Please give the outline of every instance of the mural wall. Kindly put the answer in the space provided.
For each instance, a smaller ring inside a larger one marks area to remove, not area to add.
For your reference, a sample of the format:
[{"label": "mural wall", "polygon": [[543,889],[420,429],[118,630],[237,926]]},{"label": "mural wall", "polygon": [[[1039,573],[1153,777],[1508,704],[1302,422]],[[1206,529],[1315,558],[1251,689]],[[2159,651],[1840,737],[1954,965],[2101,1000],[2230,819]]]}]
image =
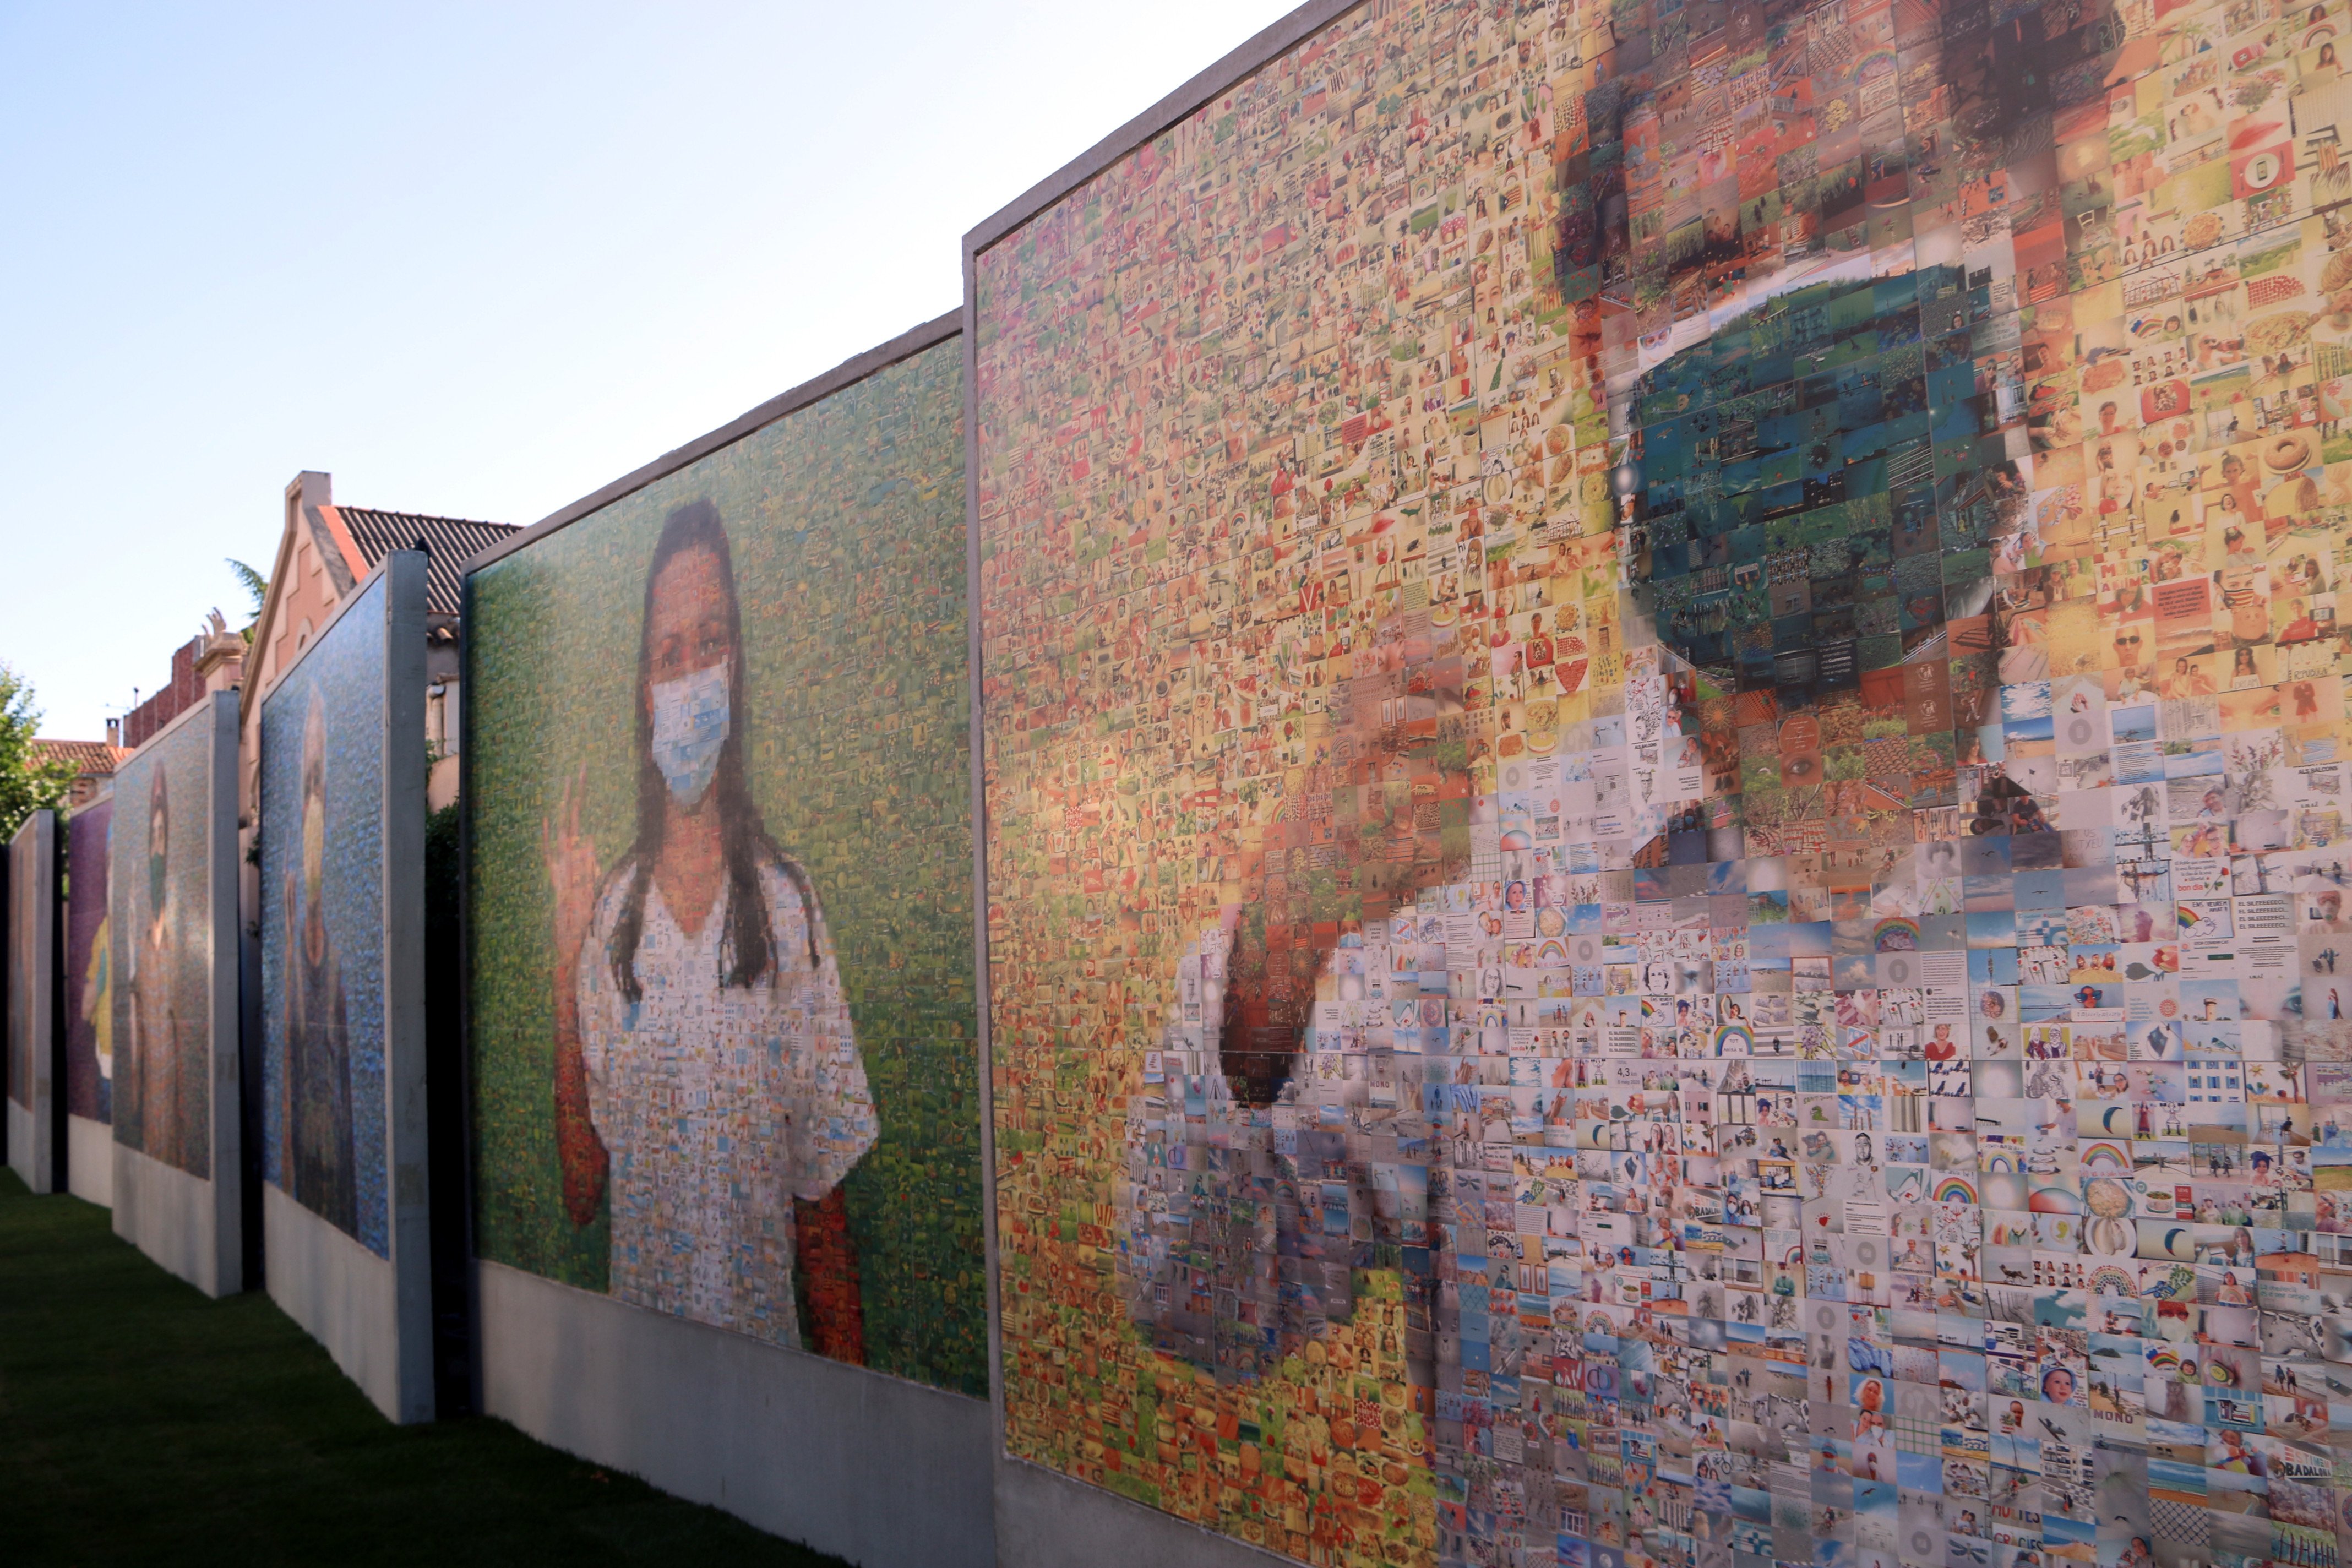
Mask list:
[{"label": "mural wall", "polygon": [[115,1067],[111,1107],[116,1142],[203,1180],[211,1178],[211,1118],[213,928],[209,831],[215,738],[208,707],[205,718],[189,720],[143,746],[116,773],[113,797],[118,808],[110,877],[110,958],[106,988],[111,998]]},{"label": "mural wall", "polygon": [[1301,1560],[1344,1564],[2334,1563],[2351,1479],[2336,1443],[2352,1426],[2347,940],[2338,574],[2347,568],[2352,166],[2339,158],[2339,6],[1632,4],[1363,6],[984,248],[974,267],[990,963],[1008,1452]]},{"label": "mural wall", "polygon": [[7,1160],[34,1194],[52,1192],[58,1171],[54,1117],[56,1084],[55,982],[58,900],[58,816],[47,809],[31,812],[11,836],[6,850],[7,877],[5,984]]},{"label": "mural wall", "polygon": [[261,721],[262,1058],[264,1178],[378,1254],[390,1257],[386,1149],[383,822],[384,806],[386,582],[380,576],[265,698]]},{"label": "mural wall", "polygon": [[65,826],[68,847],[68,897],[64,921],[65,959],[64,984],[57,1002],[67,1018],[66,1085],[68,1114],[100,1123],[110,1122],[113,1065],[108,893],[112,801],[110,795],[76,808]]},{"label": "mural wall", "polygon": [[6,1096],[27,1111],[35,1107],[35,1054],[39,997],[42,921],[49,913],[43,906],[54,897],[54,888],[43,886],[51,877],[37,818],[28,818],[8,843],[6,860],[8,886],[5,925],[7,938],[6,1016]]},{"label": "mural wall", "polygon": [[875,374],[477,573],[471,579],[472,1005],[478,1247],[482,1257],[651,1308],[984,1397],[987,1389],[971,921],[960,345],[951,340]]}]

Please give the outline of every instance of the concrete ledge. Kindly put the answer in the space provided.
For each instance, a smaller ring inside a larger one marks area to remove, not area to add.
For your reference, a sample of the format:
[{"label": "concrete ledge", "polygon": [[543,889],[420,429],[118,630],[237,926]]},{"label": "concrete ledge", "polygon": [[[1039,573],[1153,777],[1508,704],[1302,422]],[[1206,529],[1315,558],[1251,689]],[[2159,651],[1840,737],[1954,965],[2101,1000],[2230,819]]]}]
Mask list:
[{"label": "concrete ledge", "polygon": [[[395,1303],[391,1265],[274,1185],[263,1184],[262,1219],[268,1295],[328,1352],[340,1368],[391,1421],[403,1421]],[[425,1418],[410,1411],[406,1419]]]},{"label": "concrete ledge", "polygon": [[867,1568],[988,1568],[995,1563],[992,1420],[988,1404],[630,1305],[486,1261],[479,1266],[479,1351],[485,1410],[572,1454],[631,1472],[676,1495],[723,1508],[760,1528]]},{"label": "concrete ledge", "polygon": [[1025,1461],[1000,1457],[996,1471],[997,1561],[1019,1568],[1097,1568],[1114,1563],[1120,1568],[1273,1568],[1296,1562]]},{"label": "concrete ledge", "polygon": [[215,1298],[238,1291],[243,1282],[222,1268],[215,1184],[153,1159],[121,1143],[112,1144],[113,1232],[130,1241],[160,1266]]},{"label": "concrete ledge", "polygon": [[68,1115],[67,1162],[68,1190],[72,1195],[110,1209],[113,1205],[114,1143],[111,1126],[93,1120]]}]

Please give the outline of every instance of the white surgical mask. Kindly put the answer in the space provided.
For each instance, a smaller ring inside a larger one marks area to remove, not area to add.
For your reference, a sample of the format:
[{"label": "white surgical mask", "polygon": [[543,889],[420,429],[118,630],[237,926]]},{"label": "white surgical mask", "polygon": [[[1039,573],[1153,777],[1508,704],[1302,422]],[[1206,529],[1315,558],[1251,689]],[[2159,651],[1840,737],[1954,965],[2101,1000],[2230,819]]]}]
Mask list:
[{"label": "white surgical mask", "polygon": [[675,798],[688,809],[697,808],[713,778],[719,756],[730,729],[730,680],[731,659],[723,661],[667,682],[656,682],[650,689],[653,735],[652,754]]}]

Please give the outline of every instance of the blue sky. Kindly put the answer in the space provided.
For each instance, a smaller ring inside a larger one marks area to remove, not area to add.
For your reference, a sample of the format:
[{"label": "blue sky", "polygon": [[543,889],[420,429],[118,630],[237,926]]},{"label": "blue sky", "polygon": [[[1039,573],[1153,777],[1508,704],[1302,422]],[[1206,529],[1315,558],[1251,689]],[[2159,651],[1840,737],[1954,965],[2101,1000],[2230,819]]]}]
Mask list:
[{"label": "blue sky", "polygon": [[1047,0],[952,5],[470,5],[145,7],[0,3],[0,657],[34,683],[47,734],[95,739],[216,604],[239,625],[246,606],[223,557],[270,567],[285,482],[304,467],[330,471],[339,502],[526,523],[852,354],[958,305],[960,235],[1290,7],[1284,0],[1201,0],[1159,7]]}]

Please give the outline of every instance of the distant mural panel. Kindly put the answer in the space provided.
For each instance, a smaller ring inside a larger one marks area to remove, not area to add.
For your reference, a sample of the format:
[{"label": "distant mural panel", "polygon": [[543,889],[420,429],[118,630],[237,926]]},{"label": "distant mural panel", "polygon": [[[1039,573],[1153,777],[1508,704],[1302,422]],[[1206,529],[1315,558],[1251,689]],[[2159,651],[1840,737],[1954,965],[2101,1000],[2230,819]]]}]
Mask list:
[{"label": "distant mural panel", "polygon": [[265,700],[261,721],[262,1055],[263,1172],[268,1181],[376,1253],[389,1256],[385,1102],[383,867],[386,627],[383,582],[380,578],[343,612]]},{"label": "distant mural panel", "polygon": [[9,1098],[28,1110],[35,1109],[37,1052],[47,1048],[47,1042],[35,1040],[39,1011],[37,986],[46,982],[37,970],[43,950],[41,922],[52,918],[53,867],[42,853],[37,815],[20,826],[9,843],[7,855],[8,899],[5,925],[8,942],[6,984],[6,1091]]},{"label": "distant mural panel", "polygon": [[2334,1563],[2352,1489],[2352,1206],[2342,732],[2352,270],[2338,6],[1861,4],[1366,5],[1011,230],[974,267],[989,924],[1006,1431],[1010,1452],[1312,1563],[1533,1564]]},{"label": "distant mural panel", "polygon": [[117,773],[114,797],[118,805],[110,883],[111,962],[109,977],[116,1066],[112,1106],[116,1142],[202,1179],[211,1177],[211,1115],[213,930],[210,837],[215,735],[209,705],[203,713],[144,745]]},{"label": "distant mural panel", "polygon": [[472,1004],[481,1256],[651,1308],[975,1394],[987,1391],[968,794],[960,346],[952,340],[875,374],[476,574],[471,605]]},{"label": "distant mural panel", "polygon": [[68,889],[63,934],[66,945],[64,984],[57,1003],[67,1019],[66,1086],[68,1114],[102,1123],[110,1121],[113,1065],[113,1023],[110,984],[111,971],[108,907],[112,803],[110,795],[76,809],[66,826]]}]

